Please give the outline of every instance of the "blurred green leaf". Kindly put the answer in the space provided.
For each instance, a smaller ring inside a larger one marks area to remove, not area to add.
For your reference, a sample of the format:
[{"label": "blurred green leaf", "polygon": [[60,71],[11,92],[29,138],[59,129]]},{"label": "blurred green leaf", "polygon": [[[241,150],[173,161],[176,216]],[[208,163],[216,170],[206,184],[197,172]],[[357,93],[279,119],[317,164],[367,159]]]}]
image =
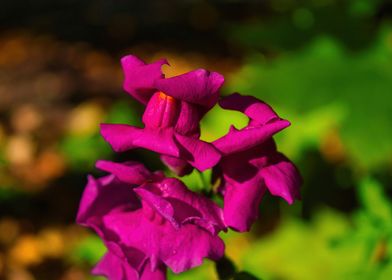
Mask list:
[{"label": "blurred green leaf", "polygon": [[371,218],[380,223],[384,226],[388,226],[392,230],[392,208],[391,203],[383,191],[382,187],[376,180],[369,178],[365,178],[361,183],[359,187],[359,197],[365,211],[369,214]]},{"label": "blurred green leaf", "polygon": [[97,236],[93,235],[91,235],[80,242],[79,244],[74,250],[72,254],[73,258],[76,262],[85,262],[89,264],[90,265],[95,265],[104,254],[106,252],[106,248],[103,243],[101,239]]},{"label": "blurred green leaf", "polygon": [[121,100],[116,102],[115,102],[111,107],[105,119],[106,124],[107,123],[112,123],[127,124],[139,126],[141,125],[141,121],[140,119],[143,113],[139,110],[142,106],[129,103],[128,100]]},{"label": "blurred green leaf", "polygon": [[347,155],[353,160],[353,164],[364,167],[373,168],[391,159],[392,151],[392,142],[389,137],[392,133],[392,96],[390,92],[392,87],[392,50],[389,41],[391,29],[386,28],[371,49],[355,54],[349,53],[333,40],[326,38],[318,38],[308,47],[295,53],[282,55],[277,59],[270,62],[259,56],[253,56],[229,85],[229,90],[235,90],[245,94],[252,94],[273,105],[282,116],[292,121],[294,127],[282,133],[290,140],[295,139],[292,150],[301,151],[301,147],[312,138],[317,140],[319,146],[325,134],[332,129],[338,129]]},{"label": "blurred green leaf", "polygon": [[66,137],[63,140],[60,147],[62,152],[65,156],[67,160],[70,164],[72,168],[77,169],[83,171],[88,171],[93,169],[96,160],[101,158],[105,158],[112,154],[112,151],[110,147],[102,138],[99,134],[95,134],[91,135],[70,135]]}]

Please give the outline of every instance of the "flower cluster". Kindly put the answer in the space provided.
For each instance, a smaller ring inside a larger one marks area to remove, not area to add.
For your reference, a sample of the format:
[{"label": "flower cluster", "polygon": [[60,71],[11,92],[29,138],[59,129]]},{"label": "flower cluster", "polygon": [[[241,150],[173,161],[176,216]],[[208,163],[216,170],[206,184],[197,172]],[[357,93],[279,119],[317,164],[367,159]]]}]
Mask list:
[{"label": "flower cluster", "polygon": [[[112,280],[137,279],[166,279],[166,267],[178,274],[201,264],[205,257],[216,261],[224,255],[224,244],[218,234],[228,228],[241,232],[248,231],[257,218],[258,208],[263,195],[267,189],[272,195],[283,197],[290,204],[300,197],[299,190],[301,178],[295,166],[282,154],[278,152],[272,136],[291,124],[282,119],[265,103],[251,96],[243,96],[237,93],[220,99],[219,91],[224,81],[222,74],[199,69],[175,77],[165,78],[160,68],[168,61],[162,60],[148,64],[130,54],[121,60],[125,76],[124,89],[134,98],[146,106],[142,119],[144,128],[123,124],[101,124],[101,134],[117,153],[137,148],[144,148],[158,153],[163,163],[178,176],[189,174],[194,168],[200,171],[213,168],[213,176],[219,183],[218,193],[223,196],[223,209],[208,197],[190,191],[179,179],[166,177],[162,171],[152,172],[140,163],[132,161],[118,163],[100,160],[95,166],[109,174],[97,179],[89,177],[78,211],[77,222],[96,231],[107,247],[107,252],[93,270],[94,274],[103,275]],[[217,102],[223,109],[239,111],[249,117],[249,124],[241,130],[231,127],[227,134],[211,143],[200,140],[200,120]]]}]

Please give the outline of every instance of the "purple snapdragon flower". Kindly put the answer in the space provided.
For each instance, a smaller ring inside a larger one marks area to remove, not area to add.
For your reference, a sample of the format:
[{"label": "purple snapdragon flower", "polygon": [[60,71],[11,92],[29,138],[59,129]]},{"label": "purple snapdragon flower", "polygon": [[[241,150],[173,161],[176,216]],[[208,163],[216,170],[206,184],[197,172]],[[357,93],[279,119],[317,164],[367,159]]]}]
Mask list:
[{"label": "purple snapdragon flower", "polygon": [[251,96],[243,96],[237,93],[220,100],[220,106],[226,109],[239,111],[249,116],[249,124],[241,130],[231,127],[229,132],[224,136],[213,142],[214,146],[223,154],[220,164],[215,169],[215,176],[221,177],[221,191],[224,196],[224,215],[225,223],[230,227],[238,231],[248,231],[258,215],[258,207],[262,197],[267,189],[273,195],[283,197],[290,205],[296,199],[300,199],[299,188],[301,184],[301,177],[295,165],[282,154],[278,152],[272,136],[291,124],[287,120],[282,119],[265,103]]},{"label": "purple snapdragon flower", "polygon": [[167,178],[160,172],[152,173],[139,163],[133,162],[127,162],[122,164],[106,161],[97,161],[97,167],[110,173],[110,175],[97,179],[90,176],[81,201],[77,217],[77,222],[95,230],[104,241],[108,251],[98,264],[93,270],[94,274],[107,276],[110,280],[137,279],[166,279],[165,273],[167,267],[171,268],[174,272],[179,273],[201,264],[204,257],[216,260],[223,256],[224,244],[217,234],[225,229],[222,210],[213,202],[207,198],[192,192],[179,180],[172,178]]},{"label": "purple snapdragon flower", "polygon": [[165,78],[161,70],[162,65],[169,63],[164,59],[148,64],[134,56],[129,55],[122,58],[122,64],[125,75],[124,89],[137,100],[146,105],[145,111],[142,119],[145,127],[141,128],[120,124],[101,124],[101,133],[107,142],[118,152],[136,148],[145,148],[161,154],[161,159],[176,173],[181,176],[192,171],[192,166],[202,171],[212,167],[220,160],[220,153],[210,144],[200,140],[200,120],[217,102],[219,95],[219,91],[224,81],[222,74],[202,69],[198,69],[175,77]]}]

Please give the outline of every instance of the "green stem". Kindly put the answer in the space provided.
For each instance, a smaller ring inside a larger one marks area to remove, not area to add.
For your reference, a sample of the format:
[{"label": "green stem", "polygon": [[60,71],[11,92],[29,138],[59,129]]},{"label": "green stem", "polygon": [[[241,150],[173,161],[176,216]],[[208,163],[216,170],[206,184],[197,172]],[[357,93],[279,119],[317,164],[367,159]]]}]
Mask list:
[{"label": "green stem", "polygon": [[205,178],[203,173],[199,171],[198,171],[200,182],[200,183],[202,186],[201,190],[202,188],[202,190],[206,190],[208,185],[208,184]]}]

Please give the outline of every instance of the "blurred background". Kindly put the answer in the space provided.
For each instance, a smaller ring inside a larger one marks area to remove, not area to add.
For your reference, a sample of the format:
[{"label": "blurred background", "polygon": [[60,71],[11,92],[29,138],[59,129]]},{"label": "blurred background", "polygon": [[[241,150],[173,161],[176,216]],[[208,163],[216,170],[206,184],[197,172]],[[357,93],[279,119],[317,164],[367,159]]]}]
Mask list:
[{"label": "blurred background", "polygon": [[[151,168],[163,168],[155,155],[143,151],[114,155],[109,146],[99,137],[98,124],[102,122],[139,124],[143,108],[126,95],[121,88],[123,77],[119,60],[125,54],[134,53],[149,62],[162,57],[170,59],[171,67],[164,67],[164,72],[170,77],[199,67],[221,72],[227,79],[222,93],[228,94],[234,91],[254,95],[272,105],[281,116],[290,120],[293,125],[278,136],[279,149],[296,162],[304,178],[303,200],[290,207],[279,199],[266,195],[260,207],[260,219],[248,234],[228,233],[222,235],[227,245],[227,256],[233,263],[219,263],[229,270],[246,271],[256,279],[392,279],[392,11],[392,2],[379,0],[223,0],[209,1],[187,0],[112,1],[106,0],[12,1],[0,0],[0,279],[19,280],[66,280],[99,279],[90,276],[89,271],[105,250],[99,239],[90,231],[75,225],[74,221],[87,173],[102,175],[93,168],[97,158],[121,160],[126,158],[140,160]],[[241,128],[246,120],[242,115],[215,109],[203,121],[203,139],[212,140],[224,134],[232,122]],[[203,266],[178,276],[170,274],[170,279],[218,279],[214,263],[206,261]],[[192,189],[199,190],[204,188],[192,173],[184,179]]]}]

